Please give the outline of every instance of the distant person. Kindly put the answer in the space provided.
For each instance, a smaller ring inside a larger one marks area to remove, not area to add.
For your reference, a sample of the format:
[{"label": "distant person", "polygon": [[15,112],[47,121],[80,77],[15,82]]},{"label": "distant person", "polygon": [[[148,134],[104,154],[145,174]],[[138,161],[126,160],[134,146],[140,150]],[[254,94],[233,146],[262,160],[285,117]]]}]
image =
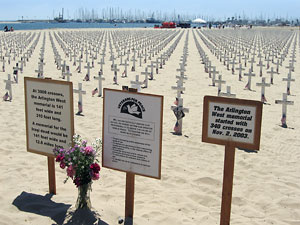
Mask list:
[{"label": "distant person", "polygon": [[7,26],[4,27],[4,32],[8,32],[9,31]]},{"label": "distant person", "polygon": [[11,25],[10,31],[13,32],[14,30],[14,29]]},{"label": "distant person", "polygon": [[212,27],[212,24],[210,22],[209,24],[209,29],[213,28]]}]

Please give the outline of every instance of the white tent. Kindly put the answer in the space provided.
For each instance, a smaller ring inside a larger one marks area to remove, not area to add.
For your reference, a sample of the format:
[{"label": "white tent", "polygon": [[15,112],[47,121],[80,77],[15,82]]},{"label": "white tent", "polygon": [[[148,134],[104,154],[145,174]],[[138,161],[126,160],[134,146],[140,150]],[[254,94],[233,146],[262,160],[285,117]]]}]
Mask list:
[{"label": "white tent", "polygon": [[192,21],[194,23],[206,23],[208,22],[200,18],[198,18]]}]

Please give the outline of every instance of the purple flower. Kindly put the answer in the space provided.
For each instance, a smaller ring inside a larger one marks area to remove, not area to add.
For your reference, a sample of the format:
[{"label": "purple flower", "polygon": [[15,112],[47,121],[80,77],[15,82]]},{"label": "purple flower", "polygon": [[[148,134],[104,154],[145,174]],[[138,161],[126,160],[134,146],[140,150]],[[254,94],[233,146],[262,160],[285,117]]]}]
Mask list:
[{"label": "purple flower", "polygon": [[73,182],[75,182],[73,183],[77,186],[75,187],[79,187],[81,185],[80,178],[78,177],[76,177]]}]

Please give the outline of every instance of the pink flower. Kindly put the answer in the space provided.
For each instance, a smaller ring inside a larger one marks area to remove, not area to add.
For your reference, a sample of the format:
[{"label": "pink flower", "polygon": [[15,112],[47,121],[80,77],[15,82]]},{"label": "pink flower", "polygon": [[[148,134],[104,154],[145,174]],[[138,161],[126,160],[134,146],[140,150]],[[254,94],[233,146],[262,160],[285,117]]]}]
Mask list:
[{"label": "pink flower", "polygon": [[60,162],[64,160],[64,156],[60,154],[58,156],[57,154],[56,161],[56,162]]},{"label": "pink flower", "polygon": [[88,146],[84,148],[85,153],[88,155],[92,155],[94,152],[93,148],[91,147],[93,146]]},{"label": "pink flower", "polygon": [[93,173],[99,173],[100,169],[100,167],[98,163],[94,163],[90,165],[90,169],[91,169]]},{"label": "pink flower", "polygon": [[73,177],[75,174],[75,170],[73,166],[71,164],[67,169],[67,175],[72,178],[73,178]]},{"label": "pink flower", "polygon": [[98,180],[100,176],[100,174],[98,173],[93,173],[92,171],[92,180]]},{"label": "pink flower", "polygon": [[66,165],[65,164],[62,160],[60,163],[60,168],[64,169]]}]

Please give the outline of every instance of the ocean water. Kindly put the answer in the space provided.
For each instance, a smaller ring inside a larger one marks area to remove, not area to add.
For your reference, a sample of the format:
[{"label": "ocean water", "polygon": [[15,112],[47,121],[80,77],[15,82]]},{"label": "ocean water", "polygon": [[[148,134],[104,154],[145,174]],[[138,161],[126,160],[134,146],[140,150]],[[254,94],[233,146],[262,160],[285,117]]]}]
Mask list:
[{"label": "ocean water", "polygon": [[74,22],[64,23],[53,23],[41,22],[37,22],[35,23],[2,23],[1,22],[0,27],[3,31],[5,26],[8,26],[8,28],[13,27],[15,31],[16,30],[29,30],[44,29],[65,28],[142,28],[149,27],[153,28],[155,24],[151,23],[78,23]]}]

